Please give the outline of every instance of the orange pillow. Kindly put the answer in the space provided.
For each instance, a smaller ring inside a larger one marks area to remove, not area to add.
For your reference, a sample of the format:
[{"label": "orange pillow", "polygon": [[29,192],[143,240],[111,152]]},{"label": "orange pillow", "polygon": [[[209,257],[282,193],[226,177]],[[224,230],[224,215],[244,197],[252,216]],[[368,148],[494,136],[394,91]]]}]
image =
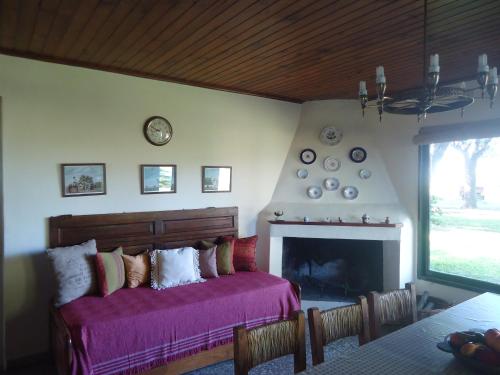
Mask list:
[{"label": "orange pillow", "polygon": [[144,253],[134,256],[126,255],[122,255],[123,261],[125,266],[125,270],[127,285],[130,288],[135,288],[142,284],[149,282],[150,272],[150,259],[146,251]]}]

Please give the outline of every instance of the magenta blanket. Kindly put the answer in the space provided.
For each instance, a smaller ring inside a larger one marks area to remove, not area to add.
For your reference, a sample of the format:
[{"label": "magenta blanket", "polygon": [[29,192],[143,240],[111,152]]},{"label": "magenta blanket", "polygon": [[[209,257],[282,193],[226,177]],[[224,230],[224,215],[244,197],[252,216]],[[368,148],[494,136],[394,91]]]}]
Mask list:
[{"label": "magenta blanket", "polygon": [[231,342],[233,327],[242,324],[251,327],[289,317],[292,312],[300,308],[298,299],[288,281],[263,272],[238,272],[234,275],[225,276],[202,283],[176,287],[160,291],[145,287],[133,289],[122,289],[105,298],[97,296],[85,296],[61,307],[60,311],[71,333],[74,350],[72,365],[72,375],[87,374],[101,375],[108,374],[136,374],[200,351]]}]

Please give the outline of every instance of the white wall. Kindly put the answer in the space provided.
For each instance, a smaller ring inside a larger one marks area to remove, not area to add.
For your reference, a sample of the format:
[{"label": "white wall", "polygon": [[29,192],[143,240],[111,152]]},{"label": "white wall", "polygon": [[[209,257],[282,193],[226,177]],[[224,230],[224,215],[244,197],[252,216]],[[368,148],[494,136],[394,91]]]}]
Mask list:
[{"label": "white wall", "polygon": [[[196,208],[211,206],[238,206],[240,211],[239,227],[241,236],[256,233],[256,217],[270,200],[299,120],[300,106],[279,101],[204,89],[4,56],[0,56],[0,95],[3,100],[3,143],[5,215],[5,309],[7,328],[7,357],[11,359],[47,350],[47,333],[48,279],[44,249],[48,246],[47,217],[64,214],[84,214]],[[59,164],[70,162],[106,162],[107,192],[106,196],[61,198]],[[177,194],[144,196],[140,194],[139,164],[177,163]],[[201,165],[231,165],[233,169],[233,193],[201,194]],[[146,142],[142,134],[143,120],[152,115],[164,116],[172,123],[174,136],[171,142],[163,147],[155,147]]]}]

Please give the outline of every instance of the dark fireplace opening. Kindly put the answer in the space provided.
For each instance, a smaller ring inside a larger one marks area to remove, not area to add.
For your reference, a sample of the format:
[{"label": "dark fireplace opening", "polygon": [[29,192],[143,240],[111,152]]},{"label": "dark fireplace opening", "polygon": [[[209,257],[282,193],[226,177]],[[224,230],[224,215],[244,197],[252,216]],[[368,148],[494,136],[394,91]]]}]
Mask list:
[{"label": "dark fireplace opening", "polygon": [[373,291],[383,291],[383,241],[367,240],[325,239],[284,237],[283,242],[282,274],[284,278],[299,283],[302,288],[302,299],[309,300],[340,301]]}]

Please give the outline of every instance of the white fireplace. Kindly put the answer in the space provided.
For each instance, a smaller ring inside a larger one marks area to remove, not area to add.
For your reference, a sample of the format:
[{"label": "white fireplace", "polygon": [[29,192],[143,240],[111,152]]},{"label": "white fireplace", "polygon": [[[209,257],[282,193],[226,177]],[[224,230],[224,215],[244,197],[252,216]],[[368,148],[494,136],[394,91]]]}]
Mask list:
[{"label": "white fireplace", "polygon": [[320,223],[298,223],[274,223],[270,224],[270,248],[269,269],[270,273],[282,277],[283,255],[283,238],[289,237],[319,239],[373,240],[378,241],[382,241],[383,261],[383,290],[397,289],[404,286],[405,282],[411,280],[411,269],[401,262],[402,259],[400,250],[401,234],[401,225],[382,226],[353,224],[344,223],[340,225]]}]

